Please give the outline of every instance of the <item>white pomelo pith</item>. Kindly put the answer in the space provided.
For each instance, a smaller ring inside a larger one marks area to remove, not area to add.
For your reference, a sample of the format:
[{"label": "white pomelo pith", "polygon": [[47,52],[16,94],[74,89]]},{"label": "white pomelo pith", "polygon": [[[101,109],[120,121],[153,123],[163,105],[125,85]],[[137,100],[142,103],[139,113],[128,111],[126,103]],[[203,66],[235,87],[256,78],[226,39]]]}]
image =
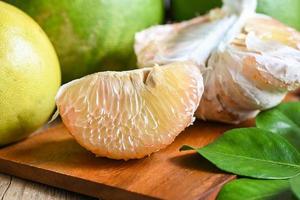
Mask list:
[{"label": "white pomelo pith", "polygon": [[238,123],[253,117],[262,110],[268,109],[279,104],[288,92],[296,89],[300,84],[300,33],[267,16],[255,13],[257,0],[224,0],[224,5],[222,9],[212,10],[209,14],[181,23],[155,26],[136,34],[135,50],[140,67],[150,66],[156,63],[167,64],[177,61],[189,61],[195,63],[203,73],[205,90],[199,107],[196,113],[196,117],[206,120],[211,120],[232,123]]},{"label": "white pomelo pith", "polygon": [[200,72],[196,66],[188,63],[177,63],[171,65],[155,67],[123,72],[102,72],[90,75],[62,86],[56,98],[56,103],[61,116],[64,123],[70,132],[80,144],[97,155],[111,158],[129,160],[127,159],[141,158],[165,147],[171,143],[179,133],[192,123],[194,119],[193,115],[199,104],[203,91],[203,81]]}]

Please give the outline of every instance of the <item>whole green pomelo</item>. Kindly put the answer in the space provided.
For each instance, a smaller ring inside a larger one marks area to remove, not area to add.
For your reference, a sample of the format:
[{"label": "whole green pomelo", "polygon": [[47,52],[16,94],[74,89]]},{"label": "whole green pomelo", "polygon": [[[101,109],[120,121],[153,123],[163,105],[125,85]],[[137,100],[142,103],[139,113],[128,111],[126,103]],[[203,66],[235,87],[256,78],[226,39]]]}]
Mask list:
[{"label": "whole green pomelo", "polygon": [[36,22],[20,10],[10,5],[0,1],[0,80],[0,146],[8,144],[22,139],[35,130],[44,124],[52,113],[55,105],[55,96],[60,84],[60,68],[57,56],[52,45],[46,35]]},{"label": "whole green pomelo", "polygon": [[[290,26],[300,30],[300,0],[258,0],[257,12],[265,14],[271,16],[276,19]],[[194,17],[200,15],[207,13],[211,9],[216,7],[220,7],[222,4],[222,0],[171,0],[171,12],[174,20],[179,21],[186,20]]]},{"label": "whole green pomelo", "polygon": [[53,44],[58,54],[62,69],[63,82],[67,82],[71,80],[97,71],[114,70],[122,70],[134,68],[136,62],[133,48],[134,34],[139,31],[155,24],[161,23],[164,15],[163,6],[163,0],[6,0],[24,10],[38,22],[46,32]]}]

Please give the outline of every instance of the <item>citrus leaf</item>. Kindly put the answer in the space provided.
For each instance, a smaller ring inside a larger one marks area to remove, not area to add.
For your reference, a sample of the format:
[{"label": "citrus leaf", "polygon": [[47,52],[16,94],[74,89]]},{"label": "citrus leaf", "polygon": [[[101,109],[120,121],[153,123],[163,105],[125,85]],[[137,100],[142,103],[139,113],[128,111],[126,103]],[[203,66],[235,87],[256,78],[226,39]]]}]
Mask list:
[{"label": "citrus leaf", "polygon": [[227,132],[213,143],[197,150],[197,152],[214,164],[220,169],[229,172],[239,175],[257,178],[272,179],[285,179],[297,176],[300,172],[300,155],[294,147],[288,143],[285,139],[278,135],[272,133],[268,131],[257,128],[242,128],[240,129],[234,129]]},{"label": "citrus leaf", "polygon": [[297,198],[300,199],[300,175],[299,175],[295,177],[291,179],[290,178],[290,183],[292,190]]},{"label": "citrus leaf", "polygon": [[244,179],[240,179],[230,182],[223,187],[218,196],[216,200],[260,200],[281,199],[290,200],[295,199],[291,190],[290,189],[288,180],[264,180]]},{"label": "citrus leaf", "polygon": [[293,146],[299,150],[300,150],[300,103],[298,102],[291,102],[287,103],[284,103],[272,109],[263,112],[258,115],[256,119],[256,126],[263,129],[268,130],[274,133],[278,133],[279,134],[288,140]]}]

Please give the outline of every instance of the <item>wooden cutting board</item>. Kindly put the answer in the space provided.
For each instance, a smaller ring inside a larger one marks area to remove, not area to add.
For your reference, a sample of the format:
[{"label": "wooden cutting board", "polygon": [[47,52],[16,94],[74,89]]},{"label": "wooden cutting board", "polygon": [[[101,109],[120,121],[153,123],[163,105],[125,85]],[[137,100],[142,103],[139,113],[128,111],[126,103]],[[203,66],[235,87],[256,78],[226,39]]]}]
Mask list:
[{"label": "wooden cutting board", "polygon": [[179,148],[184,144],[199,146],[204,146],[212,141],[227,129],[233,127],[219,124],[195,122],[195,125],[187,129],[177,137],[174,143],[167,148],[141,160],[119,161],[96,157],[76,143],[76,142],[69,134],[63,124],[59,123],[19,143],[0,149],[0,172],[80,193],[104,199],[183,199],[187,200],[198,199],[213,199],[223,184],[234,178],[233,175],[225,174],[216,169],[213,165],[193,152],[179,152]]},{"label": "wooden cutting board", "polygon": [[[223,184],[235,178],[235,175],[224,174],[202,157],[193,152],[179,152],[179,148],[185,144],[201,147],[211,142],[225,131],[235,127],[224,124],[197,122],[180,134],[172,144],[165,149],[139,160],[119,161],[96,157],[77,144],[75,140],[71,137],[63,124],[59,122],[53,126],[42,131],[38,134],[16,144],[0,149],[0,172],[5,173],[38,182],[84,194],[104,199],[170,199],[175,200],[214,199]],[[249,122],[240,126],[248,126],[253,123]]]}]

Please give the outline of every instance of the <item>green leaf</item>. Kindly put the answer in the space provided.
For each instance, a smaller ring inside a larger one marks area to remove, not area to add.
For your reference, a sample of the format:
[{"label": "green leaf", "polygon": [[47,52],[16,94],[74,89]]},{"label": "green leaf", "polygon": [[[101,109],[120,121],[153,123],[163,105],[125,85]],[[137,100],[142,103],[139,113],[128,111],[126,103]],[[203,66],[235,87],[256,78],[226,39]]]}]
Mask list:
[{"label": "green leaf", "polygon": [[197,150],[197,152],[214,164],[220,169],[229,172],[239,175],[257,178],[272,179],[285,179],[297,176],[300,172],[300,155],[294,147],[288,143],[285,139],[278,135],[272,133],[268,131],[256,128],[243,128],[241,129],[234,129],[227,132],[213,143]]},{"label": "green leaf", "polygon": [[268,130],[274,133],[278,133],[279,134],[289,141],[293,146],[299,150],[300,150],[300,103],[298,102],[291,102],[287,103],[284,103],[272,109],[263,112],[258,115],[256,119],[256,126],[263,129]]},{"label": "green leaf", "polygon": [[300,175],[299,175],[295,177],[291,179],[290,178],[290,183],[292,190],[297,198],[300,199]]},{"label": "green leaf", "polygon": [[216,200],[261,200],[282,199],[286,200],[295,199],[291,190],[290,189],[288,180],[264,180],[244,179],[237,179],[237,180],[230,182],[223,187],[218,196]]}]

